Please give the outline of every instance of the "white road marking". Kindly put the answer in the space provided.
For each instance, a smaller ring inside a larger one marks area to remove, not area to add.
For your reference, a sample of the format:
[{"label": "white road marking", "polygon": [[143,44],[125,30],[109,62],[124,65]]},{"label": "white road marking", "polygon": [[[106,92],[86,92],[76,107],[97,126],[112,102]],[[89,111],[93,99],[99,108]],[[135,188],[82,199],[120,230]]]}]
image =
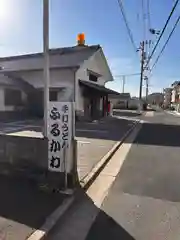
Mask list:
[{"label": "white road marking", "polygon": [[149,117],[153,117],[154,115],[154,111],[149,111],[151,112],[146,112],[144,115],[144,116]]},{"label": "white road marking", "polygon": [[90,132],[103,133],[107,133],[110,131],[105,130],[91,129],[76,129],[76,131],[81,132]]},{"label": "white road marking", "polygon": [[26,128],[27,128],[27,126],[21,127],[23,126],[19,127],[9,127],[5,128],[7,127],[3,128],[2,132],[7,133],[13,132],[16,131],[22,130]]},{"label": "white road marking", "polygon": [[[57,225],[49,239],[52,240],[62,239],[71,240],[85,240],[90,229],[92,225],[100,210],[100,205],[101,207],[103,201],[108,194],[109,190],[116,178],[117,174],[118,174],[125,159],[132,145],[132,144],[128,143],[124,143],[120,148],[115,154],[107,165],[87,191],[83,201],[79,201],[76,206],[70,210],[67,217],[63,221],[60,225]],[[127,142],[133,142],[138,133],[140,129],[141,125],[139,125],[129,137]]]},{"label": "white road marking", "polygon": [[135,121],[136,122],[140,120],[137,118],[136,119],[132,117],[118,116],[115,117],[118,119],[122,119],[126,120]]},{"label": "white road marking", "polygon": [[180,113],[178,112],[165,111],[168,112],[166,113],[179,117],[180,115]]},{"label": "white road marking", "polygon": [[9,133],[6,135],[17,136],[28,137],[39,138],[43,138],[43,134],[41,132],[29,131],[21,131],[17,132]]},{"label": "white road marking", "polygon": [[86,141],[84,141],[78,140],[78,143],[83,144],[90,144],[90,142]]},{"label": "white road marking", "polygon": [[[98,207],[100,207],[106,195],[108,195],[108,194],[110,187],[114,181],[121,168],[122,165],[125,160],[128,153],[132,145],[132,143],[123,143],[119,150],[118,150],[106,166],[100,174],[99,176],[88,190],[87,193],[89,197],[93,200],[95,205]],[[138,126],[130,136],[128,141],[127,139],[127,142],[133,142],[137,135],[140,129]],[[106,184],[104,184],[105,179],[103,178],[106,176],[108,176],[108,178],[106,182]]]}]

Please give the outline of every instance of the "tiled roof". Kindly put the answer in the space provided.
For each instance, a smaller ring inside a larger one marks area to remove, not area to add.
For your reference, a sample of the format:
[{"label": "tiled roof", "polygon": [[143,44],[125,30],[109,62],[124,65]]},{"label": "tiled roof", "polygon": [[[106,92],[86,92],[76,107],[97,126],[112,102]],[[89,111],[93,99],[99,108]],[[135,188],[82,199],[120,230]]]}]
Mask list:
[{"label": "tiled roof", "polygon": [[83,86],[87,87],[91,89],[93,89],[103,93],[111,94],[115,95],[119,95],[119,93],[110,89],[109,89],[102,85],[97,84],[87,81],[79,80],[79,84]]},{"label": "tiled roof", "polygon": [[125,99],[123,100],[128,99],[130,99],[130,93],[120,93],[117,95],[111,94],[110,97],[111,99],[115,98],[113,99]]},{"label": "tiled roof", "polygon": [[[67,47],[63,48],[51,49],[49,50],[50,56],[50,67],[53,68],[65,68],[78,67],[99,49],[102,48],[98,45],[94,45],[90,46],[83,46]],[[33,53],[35,54],[31,54],[16,56],[0,58],[0,65],[3,69],[5,71],[16,71],[21,70],[42,69],[44,64],[43,59],[43,53]]]},{"label": "tiled roof", "polygon": [[180,86],[180,81],[176,81],[174,82],[173,82],[171,86]]}]

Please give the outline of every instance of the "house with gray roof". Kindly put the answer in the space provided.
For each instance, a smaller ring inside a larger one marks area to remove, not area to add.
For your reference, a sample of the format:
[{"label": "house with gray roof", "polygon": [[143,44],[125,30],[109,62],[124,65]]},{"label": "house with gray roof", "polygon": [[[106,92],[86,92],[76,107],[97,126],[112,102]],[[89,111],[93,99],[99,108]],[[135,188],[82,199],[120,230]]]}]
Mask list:
[{"label": "house with gray roof", "polygon": [[[100,45],[95,45],[89,46],[83,45],[78,45],[73,47],[68,47],[53,49],[49,49],[50,75],[50,101],[74,101],[77,116],[85,116],[95,118],[104,114],[104,103],[108,101],[108,94],[119,94],[105,87],[105,83],[109,81],[113,81],[113,77],[102,49]],[[43,77],[43,68],[44,62],[43,53],[34,53],[18,56],[6,57],[0,58],[1,73],[4,77],[10,79],[7,81],[12,81],[14,87],[24,94],[24,99],[26,99],[26,107],[35,115],[43,116],[43,90],[44,86]]]},{"label": "house with gray roof", "polygon": [[131,98],[130,93],[119,93],[121,94],[116,95],[118,94],[111,94],[110,93],[109,98],[113,106],[113,108],[119,108],[124,109],[128,108],[128,102]]}]

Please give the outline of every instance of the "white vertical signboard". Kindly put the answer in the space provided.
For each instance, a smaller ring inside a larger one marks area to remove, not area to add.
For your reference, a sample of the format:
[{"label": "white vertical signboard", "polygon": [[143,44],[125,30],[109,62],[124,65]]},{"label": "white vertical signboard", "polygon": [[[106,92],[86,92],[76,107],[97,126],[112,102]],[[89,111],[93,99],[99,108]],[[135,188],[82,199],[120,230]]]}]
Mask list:
[{"label": "white vertical signboard", "polygon": [[48,168],[50,171],[61,172],[65,172],[66,170],[67,163],[66,162],[68,158],[69,154],[69,152],[72,136],[72,106],[70,102],[49,102],[48,121]]}]

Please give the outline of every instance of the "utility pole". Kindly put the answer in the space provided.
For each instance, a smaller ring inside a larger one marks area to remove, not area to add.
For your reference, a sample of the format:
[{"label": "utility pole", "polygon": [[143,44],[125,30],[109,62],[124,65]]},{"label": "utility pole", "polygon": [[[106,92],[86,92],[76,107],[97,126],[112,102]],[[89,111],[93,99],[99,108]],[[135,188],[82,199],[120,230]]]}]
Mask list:
[{"label": "utility pole", "polygon": [[145,56],[144,51],[144,40],[141,44],[140,51],[141,49],[141,68],[140,81],[139,96],[140,101],[142,98],[142,91],[143,79],[144,65],[144,56],[145,58],[144,54]]},{"label": "utility pole", "polygon": [[125,79],[126,81],[125,76],[124,74],[122,77],[122,93],[124,93],[125,83]]},{"label": "utility pole", "polygon": [[147,78],[146,85],[146,100],[148,100],[149,88],[148,80]]},{"label": "utility pole", "polygon": [[148,98],[149,87],[149,83],[147,75],[144,79],[146,82],[146,102]]},{"label": "utility pole", "polygon": [[119,75],[115,75],[116,78],[120,78],[118,77],[122,78],[122,93],[124,93],[125,86],[126,82],[126,77],[130,77],[138,75],[140,75],[140,73],[134,73],[132,74],[127,74]]},{"label": "utility pole", "polygon": [[48,117],[49,99],[49,83],[50,79],[49,64],[49,0],[43,0],[43,45],[44,63],[44,136],[47,137],[48,133]]}]

